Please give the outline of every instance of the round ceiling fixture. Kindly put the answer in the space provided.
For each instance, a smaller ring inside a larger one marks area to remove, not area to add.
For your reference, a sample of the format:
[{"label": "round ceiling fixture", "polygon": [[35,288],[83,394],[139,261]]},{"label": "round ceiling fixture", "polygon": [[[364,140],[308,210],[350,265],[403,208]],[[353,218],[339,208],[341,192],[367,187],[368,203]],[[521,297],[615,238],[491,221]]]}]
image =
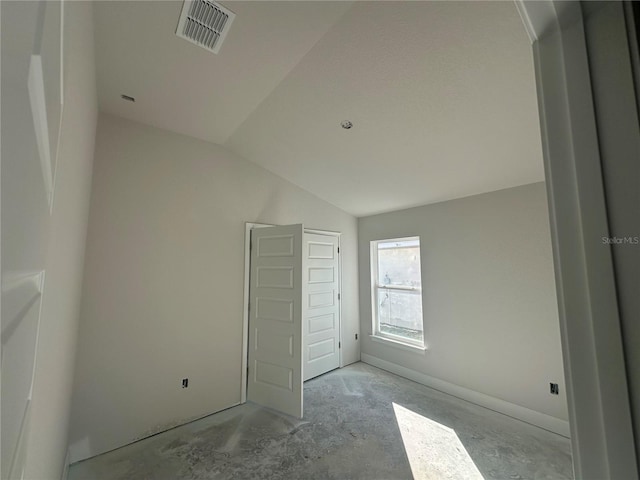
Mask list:
[{"label": "round ceiling fixture", "polygon": [[352,122],[348,120],[345,120],[341,122],[341,126],[343,129],[347,129],[347,130],[352,128],[353,127],[353,123]]}]

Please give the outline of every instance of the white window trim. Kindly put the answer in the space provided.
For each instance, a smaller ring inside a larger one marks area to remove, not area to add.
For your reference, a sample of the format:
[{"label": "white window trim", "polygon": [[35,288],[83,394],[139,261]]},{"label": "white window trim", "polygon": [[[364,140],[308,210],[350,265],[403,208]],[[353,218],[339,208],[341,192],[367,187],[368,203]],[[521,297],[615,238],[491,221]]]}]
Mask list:
[{"label": "white window trim", "polygon": [[400,340],[395,340],[389,337],[373,334],[369,336],[372,341],[377,342],[405,350],[413,353],[424,354],[428,349],[426,344],[421,346],[416,344],[407,343],[404,339]]},{"label": "white window trim", "polygon": [[420,236],[411,236],[407,237],[375,240],[370,242],[370,269],[371,291],[372,323],[372,330],[371,339],[392,346],[405,349],[414,352],[425,352],[427,348],[424,338],[424,313],[422,317],[423,333],[423,341],[421,342],[398,336],[391,334],[381,332],[378,327],[378,289],[395,290],[409,292],[417,292],[422,300],[422,289],[420,288],[405,286],[398,286],[378,285],[378,243],[396,242],[401,242],[409,240],[416,240],[420,242]]}]

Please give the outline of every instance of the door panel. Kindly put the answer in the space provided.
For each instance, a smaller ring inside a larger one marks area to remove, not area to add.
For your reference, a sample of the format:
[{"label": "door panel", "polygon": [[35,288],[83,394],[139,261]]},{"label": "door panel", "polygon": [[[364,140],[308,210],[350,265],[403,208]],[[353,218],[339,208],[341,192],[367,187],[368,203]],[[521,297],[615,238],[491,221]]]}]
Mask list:
[{"label": "door panel", "polygon": [[252,229],[249,320],[248,400],[297,417],[303,416],[302,364],[302,317],[303,225]]},{"label": "door panel", "polygon": [[303,283],[306,288],[303,307],[303,329],[304,381],[339,367],[340,355],[339,348],[340,344],[339,339],[340,328],[339,319],[339,305],[338,300],[339,286],[338,237],[313,234],[304,234],[304,240],[305,264],[303,278]]},{"label": "door panel", "polygon": [[336,306],[336,302],[334,300],[336,297],[336,289],[331,289],[331,290],[309,293],[307,297],[308,299],[308,308],[311,309]]}]

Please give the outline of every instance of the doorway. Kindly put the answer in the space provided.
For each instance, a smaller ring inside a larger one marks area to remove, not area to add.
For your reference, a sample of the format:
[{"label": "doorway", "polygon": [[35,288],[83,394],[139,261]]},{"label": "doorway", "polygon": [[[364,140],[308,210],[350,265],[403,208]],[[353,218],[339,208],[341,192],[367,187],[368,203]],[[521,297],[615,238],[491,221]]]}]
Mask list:
[{"label": "doorway", "polygon": [[297,417],[303,416],[302,396],[303,382],[342,366],[340,309],[341,283],[340,232],[305,229],[303,225],[276,226],[263,224],[246,223],[245,232],[245,272],[241,402],[251,401]]}]

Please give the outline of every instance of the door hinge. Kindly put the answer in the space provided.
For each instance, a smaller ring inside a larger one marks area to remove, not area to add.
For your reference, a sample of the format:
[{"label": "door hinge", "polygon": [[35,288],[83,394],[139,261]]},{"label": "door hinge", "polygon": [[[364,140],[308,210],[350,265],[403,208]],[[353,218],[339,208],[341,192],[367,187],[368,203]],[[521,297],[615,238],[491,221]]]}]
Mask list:
[{"label": "door hinge", "polygon": [[250,308],[251,304],[249,301],[248,306],[248,312],[250,312]]},{"label": "door hinge", "polygon": [[339,255],[340,251],[340,247],[337,247],[337,252]]},{"label": "door hinge", "polygon": [[341,295],[342,294],[338,293],[338,300],[341,300]]},{"label": "door hinge", "polygon": [[341,342],[339,342],[339,348],[341,348]]}]

